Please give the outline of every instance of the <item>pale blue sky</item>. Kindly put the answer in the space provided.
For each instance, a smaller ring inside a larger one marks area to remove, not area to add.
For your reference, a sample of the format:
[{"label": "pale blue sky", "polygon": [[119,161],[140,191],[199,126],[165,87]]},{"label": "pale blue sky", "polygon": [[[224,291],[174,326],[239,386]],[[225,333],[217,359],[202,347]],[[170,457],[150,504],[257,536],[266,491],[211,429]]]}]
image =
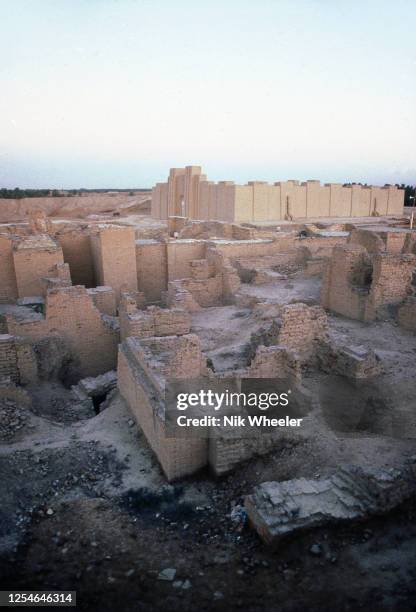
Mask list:
[{"label": "pale blue sky", "polygon": [[325,181],[408,182],[416,184],[416,0],[53,0],[0,0],[0,187],[116,187],[147,186],[164,179],[170,166],[201,165],[211,180],[268,180],[317,178]]}]

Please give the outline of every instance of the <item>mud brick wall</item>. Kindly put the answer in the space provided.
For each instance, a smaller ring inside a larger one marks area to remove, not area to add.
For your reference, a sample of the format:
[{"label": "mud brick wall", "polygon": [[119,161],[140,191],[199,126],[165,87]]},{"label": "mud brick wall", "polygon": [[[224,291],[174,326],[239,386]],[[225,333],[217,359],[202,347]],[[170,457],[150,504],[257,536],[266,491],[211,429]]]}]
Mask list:
[{"label": "mud brick wall", "polygon": [[55,249],[35,249],[25,248],[14,250],[13,254],[18,294],[19,298],[23,297],[40,296],[45,295],[45,286],[42,279],[55,275],[56,265],[64,263],[62,249],[59,246]]},{"label": "mud brick wall", "polygon": [[391,230],[381,231],[383,230],[359,229],[354,229],[351,233],[349,240],[349,242],[363,245],[369,253],[376,253],[385,252],[399,254],[405,251],[409,235],[409,230],[403,230],[392,228]]},{"label": "mud brick wall", "polygon": [[409,254],[400,255],[394,254],[381,253],[374,256],[373,280],[369,297],[369,302],[366,315],[366,320],[370,320],[377,315],[377,310],[383,306],[392,304],[396,304],[400,302],[411,294],[411,287],[413,273],[416,271],[416,256]]},{"label": "mud brick wall", "polygon": [[416,331],[416,297],[412,297],[407,298],[407,299],[402,306],[398,309],[398,319],[399,325],[406,329]]},{"label": "mud brick wall", "polygon": [[137,276],[135,242],[135,231],[133,227],[110,226],[103,228],[99,228],[98,232],[91,236],[91,241],[92,251],[95,269],[95,276],[97,283],[101,286],[109,286],[113,288],[116,294],[117,301],[120,296],[121,289],[125,287],[129,290],[133,291],[137,290]]},{"label": "mud brick wall", "polygon": [[35,320],[19,320],[7,315],[8,332],[14,335],[35,340],[55,334],[65,339],[70,347],[80,377],[95,376],[116,368],[117,349],[119,338],[119,332],[107,326],[100,313],[94,305],[91,297],[82,285],[49,290],[46,299],[45,319]]},{"label": "mud brick wall", "polygon": [[386,232],[386,251],[390,253],[395,253],[399,254],[403,251],[406,239],[407,233],[398,231],[396,232]]},{"label": "mud brick wall", "polygon": [[200,307],[209,307],[219,305],[222,303],[223,289],[223,277],[221,273],[216,275],[205,280],[195,280],[191,278],[186,278],[180,281],[179,281],[181,288],[189,292]]},{"label": "mud brick wall", "polygon": [[115,291],[111,287],[107,287],[100,287],[92,288],[87,290],[92,299],[95,306],[102,314],[106,314],[111,316],[115,316],[117,311],[116,304],[116,298]]},{"label": "mud brick wall", "polygon": [[366,250],[363,246],[356,244],[347,244],[334,247],[332,258],[328,261],[323,274],[321,293],[321,303],[323,307],[336,312],[350,318],[364,320],[368,295],[368,291],[361,291],[355,288],[351,282],[356,269],[366,266],[369,261],[369,257]]},{"label": "mud brick wall", "polygon": [[141,311],[137,309],[132,310],[131,307],[128,311],[124,308],[120,307],[120,328],[122,341],[128,337],[133,336],[143,338],[155,336],[168,336],[188,334],[190,330],[191,320],[188,312],[180,309],[162,309],[151,305],[146,311]]},{"label": "mud brick wall", "polygon": [[403,249],[403,253],[407,253],[416,254],[416,231],[406,233],[406,237]]},{"label": "mud brick wall", "polygon": [[324,256],[323,258],[311,259],[306,262],[306,266],[305,273],[308,276],[321,276],[325,270],[327,265],[327,260]]},{"label": "mud brick wall", "polygon": [[95,287],[97,283],[95,277],[94,266],[90,236],[88,232],[79,229],[71,231],[56,234],[56,239],[61,246],[63,253],[64,261],[69,265],[73,285],[83,285],[88,288]]},{"label": "mud brick wall", "polygon": [[167,260],[167,250],[166,243],[158,242],[154,240],[136,240],[136,252],[137,282],[139,291],[143,292],[148,303],[159,302],[162,296],[162,292],[167,291],[167,277],[168,273]]},{"label": "mud brick wall", "polygon": [[226,256],[215,248],[209,247],[207,250],[207,260],[210,268],[215,270],[216,274],[220,274],[222,277],[222,304],[233,303],[235,293],[237,292],[241,284],[240,278],[237,271]]},{"label": "mud brick wall", "polygon": [[368,253],[373,253],[384,252],[386,249],[386,244],[383,240],[381,236],[374,232],[364,229],[353,229],[348,240],[349,243],[361,245],[366,249]]},{"label": "mud brick wall", "polygon": [[14,266],[13,251],[13,244],[11,239],[4,235],[0,235],[0,303],[14,302],[18,296],[17,284]]},{"label": "mud brick wall", "polygon": [[135,351],[131,349],[130,339],[120,345],[118,361],[118,387],[121,394],[124,398],[157,457],[166,476],[169,481],[191,474],[206,465],[208,461],[208,440],[188,438],[178,439],[166,437],[165,426],[162,416],[158,412],[158,406],[151,402],[151,396],[155,394],[155,390],[147,376],[137,361]]},{"label": "mud brick wall", "polygon": [[207,279],[211,276],[211,272],[209,264],[207,259],[203,259],[201,260],[194,260],[190,262],[190,276],[195,280],[203,280]]},{"label": "mud brick wall", "polygon": [[202,240],[196,240],[190,239],[188,240],[173,240],[167,243],[167,255],[168,277],[168,281],[179,279],[187,278],[191,276],[191,262],[194,260],[206,259],[206,251],[207,243]]},{"label": "mud brick wall", "polygon": [[278,346],[259,346],[253,359],[248,369],[247,377],[252,378],[288,378],[301,379],[301,367],[299,362],[295,355],[285,348]]},{"label": "mud brick wall", "polygon": [[334,375],[339,375],[354,379],[363,379],[375,377],[382,372],[382,364],[375,352],[364,347],[357,346],[351,347],[338,345],[332,342],[323,342],[318,348],[317,353],[317,357],[320,368],[327,373]]},{"label": "mud brick wall", "polygon": [[[288,250],[289,245],[283,244],[283,241],[279,241],[279,247],[275,241],[267,239],[268,240],[257,239],[259,240],[223,241],[225,242],[216,241],[209,244],[217,249],[219,253],[230,259],[241,257],[260,257],[266,255],[272,255],[279,251],[280,246],[282,250]],[[293,239],[291,241],[293,245]]]},{"label": "mud brick wall", "polygon": [[282,310],[280,331],[278,337],[278,344],[300,353],[309,352],[315,348],[318,343],[327,339],[328,335],[328,323],[327,316],[323,308],[319,306],[311,306],[301,303],[286,305]]},{"label": "mud brick wall", "polygon": [[260,456],[265,454],[277,447],[281,447],[285,445],[285,440],[280,432],[276,433],[260,433],[254,438],[239,438],[235,436],[220,436],[211,438],[209,446],[209,464],[214,473],[218,476],[226,474],[238,466],[241,462],[246,461],[255,456]]},{"label": "mud brick wall", "polygon": [[9,379],[14,382],[19,382],[19,375],[15,342],[13,336],[6,334],[0,334],[0,379]]},{"label": "mud brick wall", "polygon": [[38,368],[36,355],[33,346],[31,342],[22,338],[17,337],[15,340],[16,355],[19,374],[19,380],[20,384],[28,384],[37,382],[38,378]]},{"label": "mud brick wall", "polygon": [[168,291],[164,295],[164,301],[166,305],[172,308],[179,308],[189,312],[195,312],[201,309],[201,306],[196,301],[190,292],[186,290],[182,287],[182,281],[179,280],[175,281],[168,282]]},{"label": "mud brick wall", "polygon": [[302,248],[308,250],[308,256],[317,257],[326,257],[331,256],[334,246],[345,244],[350,236],[346,235],[341,235],[339,236],[327,236],[323,237],[317,236],[312,236],[305,238],[296,238],[294,242],[295,248],[298,249]]}]

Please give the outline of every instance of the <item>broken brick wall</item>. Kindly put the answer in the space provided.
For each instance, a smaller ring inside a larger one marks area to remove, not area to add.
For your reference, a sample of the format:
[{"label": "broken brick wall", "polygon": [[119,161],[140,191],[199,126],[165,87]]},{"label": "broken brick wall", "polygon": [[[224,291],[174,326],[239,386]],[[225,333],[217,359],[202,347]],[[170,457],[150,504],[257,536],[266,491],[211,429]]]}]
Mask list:
[{"label": "broken brick wall", "polygon": [[46,298],[45,318],[24,320],[18,320],[10,315],[6,315],[8,333],[13,335],[38,341],[45,337],[56,335],[63,338],[67,343],[70,349],[78,377],[94,376],[116,368],[117,347],[119,338],[118,331],[107,324],[93,303],[91,297],[83,286],[73,286],[48,291]]},{"label": "broken brick wall", "polygon": [[15,343],[13,336],[8,334],[2,334],[0,337],[0,380],[3,379],[9,380],[17,383],[19,380],[19,376]]},{"label": "broken brick wall", "polygon": [[323,307],[353,319],[364,320],[369,288],[364,282],[360,283],[353,280],[359,277],[359,271],[370,269],[372,265],[371,260],[365,248],[361,245],[349,243],[345,245],[339,245],[334,247],[332,258],[327,261],[323,274],[321,292],[321,303]]},{"label": "broken brick wall", "polygon": [[116,299],[115,291],[111,287],[99,286],[100,287],[91,288],[87,290],[88,293],[91,297],[96,308],[102,313],[110,316],[114,316],[117,314]]},{"label": "broken brick wall", "polygon": [[399,254],[379,253],[374,256],[373,265],[373,278],[366,313],[366,320],[372,320],[377,316],[379,309],[384,306],[397,304],[410,295],[412,291],[412,279],[416,269],[416,256],[409,254]]},{"label": "broken brick wall", "polygon": [[119,311],[120,319],[120,329],[121,341],[131,336],[142,338],[157,336],[183,335],[189,333],[191,322],[189,313],[181,309],[160,308],[152,305],[145,310],[139,310],[135,304],[128,302],[125,293],[121,302]]},{"label": "broken brick wall", "polygon": [[[33,240],[33,248],[23,248],[21,244],[14,245],[13,256],[16,277],[18,296],[19,298],[45,295],[45,286],[42,279],[55,275],[56,266],[64,263],[62,250],[58,245],[54,246],[51,244],[50,248],[40,246],[37,248]],[[54,243],[50,238],[47,242]]]},{"label": "broken brick wall", "polygon": [[[120,345],[118,363],[118,387],[159,461],[166,476],[169,481],[191,474],[206,465],[208,461],[208,440],[189,438],[166,438],[165,424],[163,418],[163,410],[155,398],[158,394],[158,389],[154,387],[152,379],[149,375],[149,370],[143,362],[143,356],[136,338],[130,338]],[[185,378],[199,375],[201,370],[201,355],[198,349],[199,341],[194,335],[180,338],[149,339],[148,346],[153,343],[153,350],[167,348],[175,354],[174,360],[168,364],[167,370],[176,378]]]}]

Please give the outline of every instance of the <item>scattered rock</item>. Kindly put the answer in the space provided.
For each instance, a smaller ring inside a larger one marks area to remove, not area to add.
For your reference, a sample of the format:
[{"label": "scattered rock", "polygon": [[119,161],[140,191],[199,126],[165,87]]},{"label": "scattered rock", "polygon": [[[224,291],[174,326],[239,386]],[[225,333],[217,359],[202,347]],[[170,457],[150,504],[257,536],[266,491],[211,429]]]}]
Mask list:
[{"label": "scattered rock", "polygon": [[172,568],[165,568],[158,574],[158,578],[159,580],[168,581],[173,581],[175,577],[176,573],[176,569]]}]

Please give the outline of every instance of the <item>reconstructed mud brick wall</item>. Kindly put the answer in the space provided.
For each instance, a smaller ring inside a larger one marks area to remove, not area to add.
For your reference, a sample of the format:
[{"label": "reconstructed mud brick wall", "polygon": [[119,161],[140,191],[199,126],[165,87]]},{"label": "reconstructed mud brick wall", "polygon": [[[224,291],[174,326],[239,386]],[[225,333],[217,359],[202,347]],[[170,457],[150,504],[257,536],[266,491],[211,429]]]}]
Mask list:
[{"label": "reconstructed mud brick wall", "polygon": [[47,295],[46,302],[45,318],[24,320],[18,320],[9,315],[6,316],[8,330],[9,334],[35,340],[55,334],[65,339],[72,352],[74,362],[78,364],[79,373],[81,377],[97,375],[116,368],[117,349],[119,337],[119,332],[107,325],[93,304],[92,299],[85,288],[81,286],[75,286],[50,290]]},{"label": "reconstructed mud brick wall", "polygon": [[174,168],[170,170],[168,182],[156,184],[152,191],[152,216],[165,220],[170,216],[185,216],[191,219],[233,221],[243,222],[322,217],[348,217],[377,215],[395,215],[403,213],[404,191],[394,186],[378,187],[370,187],[358,185],[346,186],[334,183],[321,185],[319,181],[311,180],[302,183],[294,180],[277,182],[272,185],[261,181],[251,181],[246,185],[236,185],[231,181],[223,181],[218,183],[208,182],[198,166],[188,166],[184,168]]}]

